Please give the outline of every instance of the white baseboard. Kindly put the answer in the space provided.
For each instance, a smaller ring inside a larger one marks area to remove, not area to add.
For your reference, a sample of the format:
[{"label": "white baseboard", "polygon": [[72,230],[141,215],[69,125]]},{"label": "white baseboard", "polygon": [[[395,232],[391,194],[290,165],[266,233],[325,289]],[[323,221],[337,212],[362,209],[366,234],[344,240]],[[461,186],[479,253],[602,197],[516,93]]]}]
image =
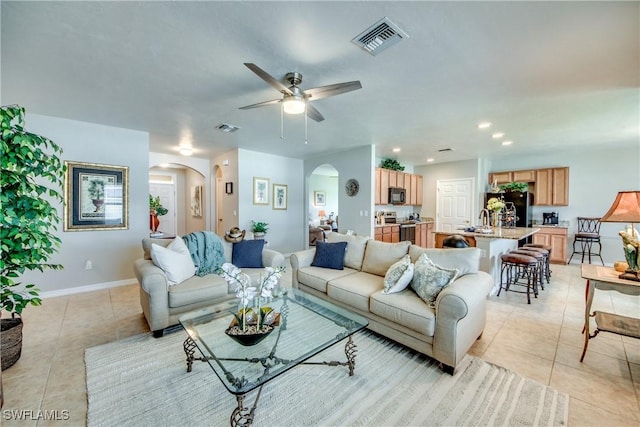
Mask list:
[{"label": "white baseboard", "polygon": [[138,281],[134,278],[122,280],[102,283],[69,288],[43,292],[40,293],[40,297],[43,299],[70,295],[107,289],[134,284]]}]

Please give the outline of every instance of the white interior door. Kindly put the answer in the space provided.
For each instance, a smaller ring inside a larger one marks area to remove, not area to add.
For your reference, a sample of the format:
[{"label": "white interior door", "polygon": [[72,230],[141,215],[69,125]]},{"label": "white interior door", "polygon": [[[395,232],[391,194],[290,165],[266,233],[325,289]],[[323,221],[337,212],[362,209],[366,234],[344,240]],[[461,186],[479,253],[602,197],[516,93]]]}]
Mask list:
[{"label": "white interior door", "polygon": [[439,231],[449,232],[468,227],[472,225],[473,209],[472,201],[474,192],[475,178],[460,178],[462,179],[440,180],[437,181],[436,228]]}]

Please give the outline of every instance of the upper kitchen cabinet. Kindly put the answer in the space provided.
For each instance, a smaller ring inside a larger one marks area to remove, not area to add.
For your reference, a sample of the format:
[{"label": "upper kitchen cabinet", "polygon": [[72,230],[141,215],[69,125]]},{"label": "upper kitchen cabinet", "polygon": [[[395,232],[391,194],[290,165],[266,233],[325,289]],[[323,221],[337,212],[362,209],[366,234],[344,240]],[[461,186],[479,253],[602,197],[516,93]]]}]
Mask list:
[{"label": "upper kitchen cabinet", "polygon": [[536,178],[534,188],[534,205],[541,206],[568,206],[569,202],[569,167],[563,167],[561,168],[555,168],[541,169],[536,171]]},{"label": "upper kitchen cabinet", "polygon": [[568,206],[569,202],[569,196],[568,192],[569,186],[569,167],[560,167],[558,168],[552,168],[512,171],[500,172],[493,172],[489,174],[489,183],[505,184],[513,182],[525,182],[529,184],[529,189],[534,195],[534,205],[539,206]]},{"label": "upper kitchen cabinet", "polygon": [[406,197],[406,205],[417,206],[422,205],[423,199],[423,176],[381,168],[375,168],[375,205],[386,205],[390,203],[389,198],[389,187],[396,187],[405,189]]}]

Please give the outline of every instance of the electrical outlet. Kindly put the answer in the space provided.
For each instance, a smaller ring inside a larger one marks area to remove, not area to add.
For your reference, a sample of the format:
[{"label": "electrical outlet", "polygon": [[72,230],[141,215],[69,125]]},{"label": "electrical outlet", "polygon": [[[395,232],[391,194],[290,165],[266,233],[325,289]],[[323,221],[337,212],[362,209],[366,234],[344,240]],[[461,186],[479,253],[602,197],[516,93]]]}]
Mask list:
[{"label": "electrical outlet", "polygon": [[91,270],[93,267],[92,260],[87,260],[85,264],[85,270]]}]

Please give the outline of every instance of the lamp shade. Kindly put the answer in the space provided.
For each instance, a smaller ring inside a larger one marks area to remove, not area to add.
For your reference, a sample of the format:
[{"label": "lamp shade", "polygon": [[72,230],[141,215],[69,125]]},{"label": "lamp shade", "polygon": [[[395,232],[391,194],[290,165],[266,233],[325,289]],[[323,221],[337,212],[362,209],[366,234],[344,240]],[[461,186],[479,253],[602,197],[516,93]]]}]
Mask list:
[{"label": "lamp shade", "polygon": [[629,223],[640,222],[640,191],[625,191],[618,193],[616,198],[611,207],[600,220],[602,222],[624,222]]},{"label": "lamp shade", "polygon": [[318,215],[320,217],[325,217],[326,215],[326,211],[324,210],[319,210]]}]

